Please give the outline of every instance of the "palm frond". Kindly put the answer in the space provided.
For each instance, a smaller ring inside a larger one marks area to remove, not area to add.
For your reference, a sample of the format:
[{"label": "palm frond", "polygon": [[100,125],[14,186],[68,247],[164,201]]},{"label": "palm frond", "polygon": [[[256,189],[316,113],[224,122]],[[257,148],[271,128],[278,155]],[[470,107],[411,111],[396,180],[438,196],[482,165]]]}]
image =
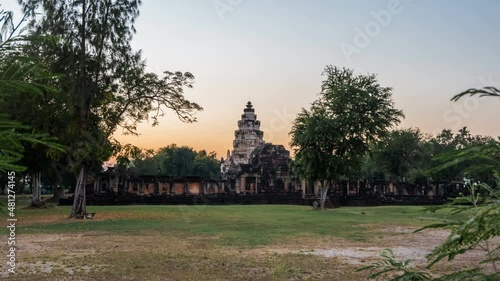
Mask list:
[{"label": "palm frond", "polygon": [[461,98],[465,96],[474,96],[479,95],[479,97],[500,97],[500,90],[495,87],[487,86],[489,87],[485,87],[482,89],[478,89],[472,88],[465,91],[454,96],[451,100],[452,101],[457,101]]}]

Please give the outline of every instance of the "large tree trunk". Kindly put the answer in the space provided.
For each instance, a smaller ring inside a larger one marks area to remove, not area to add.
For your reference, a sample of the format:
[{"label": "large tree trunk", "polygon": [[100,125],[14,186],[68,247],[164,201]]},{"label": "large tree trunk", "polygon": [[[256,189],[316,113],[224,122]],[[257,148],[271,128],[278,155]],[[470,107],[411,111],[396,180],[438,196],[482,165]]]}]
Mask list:
[{"label": "large tree trunk", "polygon": [[72,209],[69,218],[80,218],[78,219],[84,218],[86,211],[86,196],[85,192],[86,180],[86,170],[84,166],[83,165],[80,169],[79,175],[77,181],[74,196],[74,200]]},{"label": "large tree trunk", "polygon": [[[87,1],[82,1],[82,11],[81,18],[82,22],[81,27],[81,45],[80,56],[81,60],[80,65],[80,88],[82,100],[81,108],[79,112],[80,116],[80,132],[83,137],[87,131],[87,123],[90,110],[91,101],[88,92],[86,92],[86,81],[85,77],[86,71],[86,11],[87,13],[86,4]],[[69,218],[84,218],[86,213],[86,197],[85,193],[86,185],[86,169],[84,164],[82,164],[76,184],[74,196],[74,200],[71,212]]]},{"label": "large tree trunk", "polygon": [[325,181],[321,181],[321,184],[322,186],[320,190],[320,202],[321,210],[324,210],[325,208],[325,204],[329,187],[330,186],[329,181],[327,183],[325,187]]},{"label": "large tree trunk", "polygon": [[40,208],[45,206],[45,203],[42,201],[41,196],[41,172],[37,172],[32,175],[32,200],[30,206],[30,207],[35,208]]}]

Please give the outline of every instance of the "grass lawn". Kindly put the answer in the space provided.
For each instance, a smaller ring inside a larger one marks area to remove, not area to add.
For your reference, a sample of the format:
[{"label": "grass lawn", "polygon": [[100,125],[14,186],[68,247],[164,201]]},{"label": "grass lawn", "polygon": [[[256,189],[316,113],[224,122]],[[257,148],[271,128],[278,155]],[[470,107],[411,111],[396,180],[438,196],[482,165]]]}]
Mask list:
[{"label": "grass lawn", "polygon": [[[354,272],[357,268],[374,259],[380,250],[387,247],[405,249],[421,248],[424,254],[446,237],[446,233],[436,232],[415,234],[411,232],[424,225],[450,219],[448,212],[422,213],[422,207],[411,206],[365,207],[351,208],[345,207],[320,212],[306,206],[268,205],[233,205],[229,206],[89,206],[87,211],[98,213],[93,220],[67,220],[70,206],[55,206],[40,210],[17,208],[17,258],[19,269],[13,280],[26,280],[31,275],[41,280],[366,280],[367,273]],[[5,207],[6,198],[1,198],[2,217],[6,218]]]}]

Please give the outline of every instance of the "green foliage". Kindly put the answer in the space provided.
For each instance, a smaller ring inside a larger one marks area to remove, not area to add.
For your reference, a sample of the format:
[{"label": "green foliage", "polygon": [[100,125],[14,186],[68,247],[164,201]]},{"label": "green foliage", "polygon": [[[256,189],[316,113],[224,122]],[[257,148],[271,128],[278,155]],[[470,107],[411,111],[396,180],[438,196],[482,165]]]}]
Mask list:
[{"label": "green foliage", "polygon": [[155,152],[151,151],[133,160],[136,174],[143,175],[165,175],[181,177],[190,176],[200,176],[204,179],[215,179],[219,177],[220,171],[220,165],[217,159],[215,152],[207,153],[205,150],[197,151],[190,147],[185,146],[179,147],[173,144],[160,149]]},{"label": "green foliage", "polygon": [[137,123],[152,119],[155,126],[158,122],[158,117],[163,116],[165,108],[174,111],[179,119],[184,122],[196,122],[194,114],[203,109],[197,104],[184,98],[184,89],[192,87],[194,77],[191,73],[165,71],[162,77],[155,74],[146,72],[145,62],[141,59],[141,52],[132,50],[130,43],[135,32],[135,21],[139,14],[140,0],[110,0],[96,1],[84,0],[70,2],[66,1],[20,0],[21,7],[31,18],[29,29],[35,35],[49,34],[58,38],[51,42],[41,42],[31,45],[29,51],[45,59],[52,71],[66,74],[55,82],[55,86],[61,90],[61,97],[52,101],[64,116],[67,123],[61,137],[68,149],[67,162],[78,176],[74,209],[71,216],[85,212],[85,200],[84,183],[87,175],[93,171],[91,167],[97,167],[112,156],[121,156],[126,153],[119,150],[124,147],[111,137],[121,127],[125,133],[137,134]]},{"label": "green foliage", "polygon": [[57,143],[56,143],[54,138],[49,136],[46,134],[34,134],[30,132],[30,127],[22,125],[17,122],[6,120],[0,116],[0,172],[4,172],[9,170],[18,171],[22,171],[26,170],[26,167],[18,164],[18,161],[22,159],[24,150],[24,144],[35,145],[41,145],[46,147],[53,151],[61,151],[64,149]]},{"label": "green foliage", "polygon": [[403,178],[406,178],[408,182],[415,182],[427,167],[427,163],[430,162],[431,156],[427,149],[424,137],[418,128],[411,128],[407,129],[399,129],[392,131],[379,142],[375,145],[371,154],[374,160],[374,164],[384,173],[388,173],[388,178],[392,181],[402,181]]},{"label": "green foliage", "polygon": [[449,151],[440,155],[435,158],[438,164],[433,170],[436,173],[453,169],[458,169],[462,172],[464,176],[478,180],[489,180],[493,185],[495,181],[494,177],[500,177],[500,142],[492,140],[481,142],[471,144],[461,149]]},{"label": "green foliage", "polygon": [[391,131],[377,143],[372,146],[370,153],[365,156],[361,174],[366,178],[385,179],[394,182],[401,182],[405,178],[405,182],[426,184],[430,178],[434,181],[462,181],[465,176],[473,177],[477,180],[491,180],[491,176],[485,173],[485,165],[492,164],[491,160],[486,160],[477,154],[473,155],[464,151],[483,151],[482,156],[492,155],[492,152],[487,148],[496,145],[492,138],[487,136],[473,135],[465,126],[456,133],[444,128],[437,136],[430,136],[422,134],[418,128],[398,129]]},{"label": "green foliage", "polygon": [[463,195],[454,199],[447,207],[451,206],[456,213],[467,212],[468,216],[466,220],[460,220],[426,226],[418,231],[430,228],[440,228],[449,229],[451,232],[446,241],[433,250],[428,257],[429,263],[429,267],[446,258],[450,261],[458,255],[462,254],[472,249],[480,249],[484,250],[486,254],[480,264],[491,263],[495,268],[495,263],[500,260],[500,244],[493,250],[488,240],[500,236],[500,191],[492,188],[485,184],[477,184],[469,182],[467,185],[469,191],[469,195]]},{"label": "green foliage", "polygon": [[359,269],[356,271],[372,270],[377,271],[369,276],[368,278],[373,279],[385,276],[392,276],[397,275],[390,280],[394,281],[418,281],[431,280],[429,274],[424,272],[415,271],[409,266],[412,260],[398,261],[394,256],[393,252],[389,249],[382,250],[381,256],[384,260],[377,262]]},{"label": "green foliage", "polygon": [[[41,96],[46,93],[54,93],[58,91],[51,86],[50,82],[58,77],[50,73],[42,62],[35,57],[28,56],[22,51],[25,45],[35,42],[37,38],[21,36],[17,31],[27,15],[26,13],[22,19],[16,26],[13,21],[13,13],[0,10],[0,17],[0,109],[3,113],[0,117],[0,171],[12,170],[19,171],[26,170],[26,163],[19,163],[25,152],[26,148],[43,147],[45,154],[56,154],[64,151],[63,147],[56,142],[56,138],[45,131],[37,130],[30,121],[19,117],[19,113],[26,109],[32,114],[37,113],[37,109],[29,107],[26,101]],[[20,107],[14,102],[22,97],[24,103]],[[31,124],[29,126],[22,124]]]},{"label": "green foliage", "polygon": [[387,87],[381,87],[378,83],[375,75],[355,75],[352,70],[327,65],[323,74],[326,78],[322,84],[322,90],[318,98],[311,106],[309,110],[303,109],[296,118],[290,133],[292,136],[291,145],[294,149],[295,153],[294,169],[300,176],[309,180],[321,180],[332,181],[353,175],[360,167],[363,160],[362,157],[370,150],[370,145],[386,135],[391,127],[399,123],[399,119],[404,116],[401,111],[393,108],[392,89]]},{"label": "green foliage", "polygon": [[158,125],[158,118],[165,115],[164,107],[174,111],[179,119],[184,122],[196,122],[195,112],[202,110],[202,107],[197,104],[186,99],[183,94],[185,88],[193,88],[194,77],[191,73],[173,72],[165,71],[161,77],[153,73],[145,73],[142,65],[141,68],[132,70],[127,72],[120,78],[120,82],[116,85],[116,92],[112,95],[105,93],[105,98],[99,108],[102,120],[102,125],[106,133],[110,135],[115,132],[118,128],[122,128],[124,133],[129,134],[137,135],[136,128],[137,123],[151,119],[153,120],[153,126]]},{"label": "green foliage", "polygon": [[[139,12],[140,1],[135,0],[123,1],[108,0],[104,1],[79,1],[69,4],[65,1],[55,1],[25,0],[20,2],[23,8],[32,18],[29,27],[34,34],[52,34],[59,39],[51,42],[40,42],[32,46],[31,50],[49,61],[52,70],[66,75],[57,81],[57,87],[62,90],[61,98],[53,102],[61,109],[65,109],[68,115],[63,119],[69,122],[63,138],[70,149],[70,161],[77,172],[81,166],[90,166],[108,159],[111,155],[120,153],[121,145],[110,137],[120,127],[127,133],[136,134],[136,123],[153,118],[155,126],[158,117],[163,115],[163,108],[173,109],[182,121],[189,122],[197,121],[192,114],[202,108],[198,105],[185,99],[183,95],[183,87],[192,88],[194,76],[190,73],[172,72],[165,72],[161,78],[154,74],[145,72],[145,64],[142,60],[139,52],[133,52],[130,46],[130,42],[135,31],[134,24]],[[38,18],[33,11],[40,12]]]},{"label": "green foliage", "polygon": [[329,138],[338,139],[341,137],[332,125],[334,122],[329,122],[318,108],[315,108],[310,111],[303,109],[296,118],[291,132],[292,136],[291,144],[295,151],[295,157],[293,165],[294,171],[304,178],[312,181],[330,179],[334,178],[335,176],[339,177],[343,174],[339,169],[340,164],[339,162],[340,158],[336,155],[332,153],[333,147]]},{"label": "green foliage", "polygon": [[[468,189],[468,194],[462,194],[447,205],[427,209],[433,212],[451,207],[455,214],[467,214],[466,219],[447,220],[442,223],[425,226],[417,231],[432,228],[446,229],[450,231],[448,238],[427,256],[428,268],[445,259],[451,262],[459,255],[478,249],[483,250],[484,255],[478,265],[472,268],[462,270],[432,279],[445,281],[456,280],[475,280],[479,281],[500,280],[500,273],[496,263],[500,260],[500,245],[492,243],[492,239],[500,237],[500,142],[495,141],[490,138],[472,137],[465,127],[454,137],[450,130],[445,130],[434,139],[434,143],[440,154],[437,158],[442,164],[434,169],[434,172],[439,172],[462,165],[458,170],[463,171],[464,175],[475,178],[476,182],[468,181],[466,185]],[[360,270],[381,270],[370,277],[379,276],[388,272],[401,269],[406,263],[395,262],[393,255],[382,255],[386,262],[377,262]],[[495,88],[490,87],[481,90],[471,89],[455,96],[452,100],[456,101],[465,95],[498,96],[500,92]],[[477,181],[480,174],[488,174],[493,176],[492,186]],[[389,277],[393,280],[400,280],[406,275],[405,270],[402,274]],[[423,270],[418,273],[428,276]],[[492,266],[487,270],[487,265]]]},{"label": "green foliage", "polygon": [[204,179],[220,179],[220,163],[215,152],[206,153],[205,149],[197,152],[197,154],[193,163],[193,175],[200,176]]},{"label": "green foliage", "polygon": [[[458,197],[448,204],[441,206],[426,209],[433,212],[444,209],[451,210],[456,214],[466,213],[466,216],[459,216],[452,220],[447,220],[441,223],[426,226],[416,231],[434,228],[450,230],[448,238],[427,256],[428,268],[445,259],[452,261],[458,256],[472,250],[482,250],[485,254],[477,266],[433,279],[434,280],[498,280],[500,276],[496,263],[500,260],[500,245],[492,244],[492,239],[500,237],[500,192],[498,185],[500,178],[496,176],[496,187],[493,188],[484,183],[467,182],[468,193]],[[495,145],[489,144],[478,150],[466,149],[455,154],[456,157],[463,157],[468,160],[471,156],[489,160],[498,156],[499,149],[498,143]],[[380,270],[371,277],[378,276],[391,271],[400,271],[405,263],[395,262],[392,255],[383,255],[385,262],[377,262],[360,270]],[[411,280],[409,279],[399,279],[405,276],[406,270],[402,275],[392,276],[390,280]],[[498,166],[493,166],[493,174],[498,175]],[[484,165],[488,169],[492,169],[492,165]],[[419,274],[428,274],[420,270]],[[487,269],[488,264],[492,269]],[[492,154],[484,154],[485,151]]]},{"label": "green foliage", "polygon": [[462,180],[465,176],[472,177],[476,177],[476,180],[483,180],[491,175],[491,169],[485,169],[485,165],[493,160],[486,157],[482,157],[488,155],[490,148],[495,146],[495,142],[491,137],[487,137],[476,135],[471,135],[468,129],[465,126],[454,135],[450,130],[444,130],[438,135],[429,141],[429,149],[434,157],[429,173],[435,180],[446,180],[450,181],[457,180]]}]

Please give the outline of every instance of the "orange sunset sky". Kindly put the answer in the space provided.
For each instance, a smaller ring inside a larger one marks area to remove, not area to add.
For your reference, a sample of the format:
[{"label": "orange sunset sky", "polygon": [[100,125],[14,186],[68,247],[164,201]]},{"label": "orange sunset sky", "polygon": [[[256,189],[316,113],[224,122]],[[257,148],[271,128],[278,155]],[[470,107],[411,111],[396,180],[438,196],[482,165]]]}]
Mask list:
[{"label": "orange sunset sky", "polygon": [[349,67],[357,73],[376,73],[382,86],[392,86],[395,107],[403,110],[406,116],[400,127],[418,127],[425,133],[436,133],[447,127],[455,131],[467,125],[473,134],[500,136],[500,100],[491,98],[465,99],[457,103],[449,102],[452,96],[471,87],[500,86],[500,42],[498,34],[499,19],[495,13],[500,7],[499,1],[441,1],[397,1],[398,7],[389,7],[389,1],[234,1],[223,10],[210,0],[152,1],[144,0],[136,27],[137,33],[132,43],[135,49],[142,49],[149,70],[158,73],[167,70],[192,72],[196,78],[194,88],[186,90],[185,97],[204,106],[204,111],[197,114],[198,123],[182,124],[170,110],[155,128],[146,123],[139,125],[140,137],[115,135],[118,140],[145,148],[158,148],[174,143],[217,152],[218,157],[225,157],[226,151],[231,148],[237,124],[247,101],[253,102],[266,141],[284,145],[289,149],[289,133],[293,119],[302,107],[308,107],[320,90],[323,69],[328,64]]}]

